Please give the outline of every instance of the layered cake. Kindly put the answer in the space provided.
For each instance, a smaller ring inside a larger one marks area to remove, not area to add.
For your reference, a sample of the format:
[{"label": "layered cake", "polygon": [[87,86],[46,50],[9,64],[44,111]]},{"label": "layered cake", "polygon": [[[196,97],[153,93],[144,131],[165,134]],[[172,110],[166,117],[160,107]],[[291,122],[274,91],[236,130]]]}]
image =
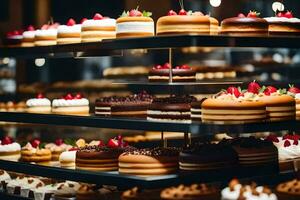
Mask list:
[{"label": "layered cake", "polygon": [[54,142],[56,143],[49,143],[45,145],[45,148],[50,150],[52,155],[52,161],[58,161],[61,153],[65,152],[66,151],[67,151],[72,148],[72,146],[67,144],[61,139],[58,139]]},{"label": "layered cake", "polygon": [[279,184],[276,189],[276,193],[278,197],[279,200],[299,200],[300,196],[300,181],[299,179],[295,179],[290,181],[289,181]]},{"label": "layered cake", "polygon": [[233,179],[229,184],[228,187],[224,188],[221,192],[221,199],[224,200],[273,200],[277,200],[277,196],[273,193],[272,192],[270,188],[263,186],[257,186],[254,182],[250,185],[242,185],[237,179]]},{"label": "layered cake", "polygon": [[172,97],[160,98],[155,98],[149,107],[148,111],[147,112],[147,119],[153,121],[169,121],[174,122],[191,123],[191,103],[198,100],[194,97],[190,96],[170,96]]},{"label": "layered cake", "polygon": [[246,93],[242,93],[238,88],[234,87],[230,87],[224,92],[222,92],[212,98],[206,99],[202,104],[202,121],[207,123],[226,124],[240,124],[258,122],[263,122],[266,118],[266,104],[262,101],[259,100],[258,96],[248,90]]},{"label": "layered cake", "polygon": [[172,148],[156,148],[152,149],[138,149],[140,150],[135,149],[126,152],[119,156],[119,173],[140,176],[150,176],[163,175],[175,173],[178,169],[178,153],[179,155],[178,149]]},{"label": "layered cake", "polygon": [[117,137],[119,138],[110,139],[107,145],[105,147],[102,142],[100,145],[92,145],[94,146],[89,145],[81,148],[76,152],[76,169],[88,170],[93,171],[114,171],[118,170],[118,157],[125,151],[126,151],[132,147],[128,147],[126,143],[124,143],[121,137]]},{"label": "layered cake", "polygon": [[78,93],[74,97],[72,94],[68,94],[63,97],[64,98],[58,99],[54,99],[52,103],[52,113],[56,114],[73,115],[89,115],[89,100],[83,97],[82,95]]},{"label": "layered cake", "polygon": [[154,30],[154,22],[152,18],[151,17],[152,13],[151,12],[147,12],[145,11],[141,12],[137,9],[135,9],[126,12],[124,11],[120,18],[117,19],[116,24],[116,34],[117,38],[123,38],[140,37],[153,36],[155,35]]},{"label": "layered cake", "polygon": [[8,46],[13,47],[20,46],[22,42],[23,36],[23,31],[21,30],[16,30],[14,31],[8,32],[6,35],[5,39],[3,39],[3,44]]},{"label": "layered cake", "polygon": [[[173,69],[172,70],[172,81],[175,82],[194,82],[196,79],[196,71],[194,70],[190,67],[186,65],[181,65],[183,66],[177,66]],[[162,66],[161,65],[157,65],[154,67],[149,71],[148,80],[151,82],[169,82],[170,78],[170,67],[169,63],[167,63]]]},{"label": "layered cake", "polygon": [[262,91],[264,92],[260,94],[260,100],[262,101],[266,104],[267,118],[270,121],[278,121],[291,120],[295,119],[296,111],[296,106],[295,108],[296,103],[294,98],[289,95],[285,94],[285,91],[281,90],[277,90],[275,87],[269,86]]},{"label": "layered cake", "polygon": [[288,11],[280,11],[279,13],[278,11],[275,17],[271,17],[263,18],[268,22],[269,26],[269,34],[272,35],[299,35],[300,33],[300,19],[293,16],[292,12]]},{"label": "layered cake", "polygon": [[39,140],[35,139],[33,141],[29,142],[23,147],[22,146],[21,155],[21,161],[28,162],[34,162],[41,165],[45,165],[49,166],[52,157],[51,155],[51,151],[47,149],[39,147],[41,142]]},{"label": "layered cake", "polygon": [[75,169],[76,167],[75,161],[76,159],[76,153],[77,149],[71,149],[67,151],[61,153],[59,157],[60,167],[68,169]]},{"label": "layered cake", "polygon": [[84,42],[94,42],[101,41],[104,39],[114,39],[116,36],[116,20],[107,17],[103,17],[100,13],[96,13],[93,18],[93,19],[86,20],[82,23],[81,34],[81,41]]},{"label": "layered cake", "polygon": [[59,25],[58,23],[53,23],[55,24],[47,25],[43,25],[41,29],[37,30],[36,29],[35,36],[35,46],[41,46],[56,45],[57,43],[57,29]]},{"label": "layered cake", "polygon": [[153,97],[145,92],[141,92],[141,93],[125,97],[115,97],[117,96],[110,97],[106,97],[99,99],[96,100],[95,107],[95,114],[101,116],[125,117],[144,118],[146,118],[147,114],[147,110],[152,101]]},{"label": "layered cake", "polygon": [[7,136],[0,141],[0,159],[2,160],[17,161],[20,159],[21,155],[21,147],[19,143],[13,141],[13,139]]},{"label": "layered cake", "polygon": [[39,94],[35,97],[37,98],[33,98],[26,101],[26,105],[27,107],[26,111],[30,113],[39,113],[46,114],[51,113],[51,101],[42,94]]},{"label": "layered cake", "polygon": [[239,14],[238,17],[228,18],[222,21],[221,24],[221,33],[223,34],[240,36],[242,35],[259,36],[268,35],[268,22],[264,19],[259,17],[259,13],[251,11],[250,11],[248,15],[246,16],[243,14]]},{"label": "layered cake", "polygon": [[294,97],[296,104],[296,119],[299,120],[300,120],[300,89],[292,85],[290,85],[290,89],[289,87],[287,94],[293,97]]},{"label": "layered cake", "polygon": [[20,45],[23,47],[32,47],[36,44],[34,44],[35,38],[35,28],[33,26],[29,26],[26,31],[23,32],[22,44]]},{"label": "layered cake", "polygon": [[81,41],[81,24],[76,24],[76,22],[73,18],[69,19],[66,25],[60,25],[57,30],[57,44],[65,44],[80,43]]},{"label": "layered cake", "polygon": [[216,187],[205,184],[193,184],[189,186],[181,185],[180,185],[176,187],[172,187],[162,190],[160,195],[162,200],[220,200],[220,195],[219,191]]},{"label": "layered cake", "polygon": [[179,155],[179,167],[182,172],[188,172],[192,173],[199,172],[206,172],[204,173],[210,172],[221,171],[226,170],[223,172],[233,170],[237,166],[238,160],[237,154],[231,146],[222,144],[199,144],[187,149],[183,150]]},{"label": "layered cake", "polygon": [[191,117],[192,121],[202,121],[201,118],[202,114],[201,116],[202,112],[201,114],[201,108],[203,101],[207,98],[203,98],[203,99],[195,101],[194,100],[191,104]]}]

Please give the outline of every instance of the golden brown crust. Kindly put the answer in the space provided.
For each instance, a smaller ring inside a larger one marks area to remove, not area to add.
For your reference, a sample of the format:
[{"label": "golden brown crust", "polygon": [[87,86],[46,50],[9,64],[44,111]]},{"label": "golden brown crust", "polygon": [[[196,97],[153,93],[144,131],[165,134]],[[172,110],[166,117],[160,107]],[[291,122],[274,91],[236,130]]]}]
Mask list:
[{"label": "golden brown crust", "polygon": [[295,105],[295,99],[292,97],[288,95],[282,95],[278,96],[264,96],[259,99],[264,102],[268,106],[278,106],[282,105],[286,106],[287,105],[291,105],[291,106]]},{"label": "golden brown crust", "polygon": [[133,37],[131,38],[139,37],[143,37],[154,36],[154,34],[152,33],[145,32],[141,33],[137,32],[131,32],[129,33],[117,33],[116,36],[118,38],[129,38]]},{"label": "golden brown crust", "polygon": [[211,99],[206,99],[202,104],[202,108],[211,109],[251,109],[260,109],[264,110],[266,105],[264,102],[260,101],[235,101],[229,100]]},{"label": "golden brown crust", "polygon": [[211,24],[210,17],[206,16],[182,16],[176,15],[174,16],[164,16],[159,18],[157,22],[157,26],[165,25],[169,25],[188,24],[208,24],[209,26],[210,22]]},{"label": "golden brown crust", "polygon": [[129,22],[153,22],[153,19],[149,17],[122,17],[118,18],[116,22],[118,23]]}]

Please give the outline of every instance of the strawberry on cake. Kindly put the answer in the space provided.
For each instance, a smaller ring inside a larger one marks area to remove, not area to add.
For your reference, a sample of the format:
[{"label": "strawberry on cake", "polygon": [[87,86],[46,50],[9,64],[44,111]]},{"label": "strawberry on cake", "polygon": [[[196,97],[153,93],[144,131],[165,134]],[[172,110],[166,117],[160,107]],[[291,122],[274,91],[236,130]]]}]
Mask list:
[{"label": "strawberry on cake", "polygon": [[154,36],[154,22],[152,18],[151,17],[152,13],[150,12],[145,11],[141,12],[137,8],[130,11],[124,11],[120,18],[117,19],[116,30],[117,38],[124,38],[137,37]]},{"label": "strawberry on cake", "polygon": [[26,111],[30,113],[45,113],[43,114],[51,113],[51,101],[43,95],[44,94],[39,93],[36,98],[33,98],[26,101],[26,105],[27,107]]},{"label": "strawberry on cake", "polygon": [[23,31],[21,30],[14,30],[16,31],[9,32],[6,34],[6,38],[3,39],[3,44],[11,47],[16,47],[21,45],[23,37]]},{"label": "strawberry on cake", "polygon": [[[177,66],[173,69],[172,70],[172,81],[175,82],[194,82],[196,79],[196,71],[194,70],[190,67],[186,65],[180,65],[182,66]],[[162,65],[157,65],[150,70],[149,73],[148,78],[150,82],[169,82],[170,78],[169,76],[170,74],[170,69],[171,67],[169,63],[165,63],[162,67]]]},{"label": "strawberry on cake", "polygon": [[50,25],[47,24],[42,26],[42,28],[38,30],[36,30],[35,37],[35,46],[41,46],[56,45],[57,43],[57,29],[59,25],[58,23],[54,23]]},{"label": "strawberry on cake", "polygon": [[57,33],[58,31],[57,38],[57,43],[60,44],[65,44],[80,43],[81,41],[81,24],[76,24],[76,21],[72,18],[68,20],[67,25],[60,25],[58,28]]},{"label": "strawberry on cake", "polygon": [[27,30],[23,32],[23,37],[21,46],[24,47],[32,47],[36,44],[34,44],[35,38],[35,29],[31,24],[27,29]]},{"label": "strawberry on cake", "polygon": [[104,39],[114,39],[116,36],[116,20],[107,17],[103,17],[100,13],[96,13],[93,18],[94,19],[85,20],[81,20],[83,21],[81,31],[81,41],[84,42],[94,42],[101,41]]},{"label": "strawberry on cake", "polygon": [[62,98],[58,99],[54,99],[52,103],[52,113],[56,114],[75,115],[88,115],[89,113],[89,100],[85,98],[80,94],[79,93],[74,96],[72,94],[68,94],[66,95]]},{"label": "strawberry on cake", "polygon": [[19,143],[12,141],[14,140],[10,137],[6,136],[0,142],[0,160],[18,161],[20,159],[21,155],[21,147]]}]

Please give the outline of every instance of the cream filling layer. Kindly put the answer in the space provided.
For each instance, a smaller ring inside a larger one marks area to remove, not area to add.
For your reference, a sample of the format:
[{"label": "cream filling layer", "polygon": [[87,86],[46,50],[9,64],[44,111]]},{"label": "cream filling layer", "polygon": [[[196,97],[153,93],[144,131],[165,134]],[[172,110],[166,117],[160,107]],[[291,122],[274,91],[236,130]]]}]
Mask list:
[{"label": "cream filling layer", "polygon": [[203,113],[202,115],[202,119],[211,120],[218,120],[222,121],[222,120],[226,121],[231,120],[248,120],[265,119],[266,117],[266,115],[265,114],[257,115],[208,115]]},{"label": "cream filling layer", "polygon": [[129,33],[133,32],[142,33],[150,33],[154,34],[154,22],[123,22],[121,23],[117,23],[116,28],[116,32],[119,33]]},{"label": "cream filling layer", "polygon": [[266,114],[266,111],[264,110],[234,110],[228,109],[230,110],[214,109],[216,110],[212,109],[208,109],[202,108],[202,112],[203,114],[207,114],[224,115],[246,115],[250,114],[248,115],[255,114]]},{"label": "cream filling layer", "polygon": [[176,123],[174,122],[185,123],[190,123],[193,121],[189,120],[185,120],[187,119],[182,120],[178,119],[163,119],[159,118],[161,119],[155,118],[147,117],[147,120],[151,121],[164,122],[172,122]]},{"label": "cream filling layer", "polygon": [[191,115],[191,112],[185,112],[169,111],[162,111],[152,110],[148,110],[147,113],[149,115]]}]

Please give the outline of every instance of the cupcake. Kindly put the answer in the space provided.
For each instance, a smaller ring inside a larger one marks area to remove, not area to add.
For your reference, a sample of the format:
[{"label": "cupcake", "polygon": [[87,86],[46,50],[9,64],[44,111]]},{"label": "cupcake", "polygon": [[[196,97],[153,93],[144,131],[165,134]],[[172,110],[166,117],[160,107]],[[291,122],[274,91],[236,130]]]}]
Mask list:
[{"label": "cupcake", "polygon": [[278,199],[283,200],[299,200],[300,196],[300,189],[299,191],[300,184],[300,180],[296,179],[289,181],[279,184],[276,188],[276,192],[278,196]]},{"label": "cupcake", "polygon": [[76,22],[73,18],[69,19],[66,25],[62,25],[58,26],[57,33],[57,44],[65,44],[80,43],[81,41],[81,24],[76,24]]},{"label": "cupcake", "polygon": [[20,195],[23,197],[29,198],[33,198],[34,196],[34,194],[32,190],[40,187],[44,186],[44,184],[40,179],[36,178],[29,177],[28,179],[27,177],[27,181],[26,184],[22,185],[21,186],[21,191]]},{"label": "cupcake", "polygon": [[54,193],[54,200],[70,199],[71,198],[75,199],[76,195],[77,192],[81,185],[79,183],[71,181],[67,181],[63,183],[61,183],[59,184],[56,191]]},{"label": "cupcake", "polygon": [[27,112],[32,113],[37,113],[46,114],[51,113],[51,101],[42,94],[40,93],[35,97],[37,98],[33,98],[26,101],[27,108]]},{"label": "cupcake", "polygon": [[58,161],[61,154],[62,153],[66,151],[67,151],[72,148],[72,146],[64,143],[65,142],[61,139],[58,139],[54,142],[56,143],[49,143],[45,145],[45,148],[50,150],[52,155],[52,161]]},{"label": "cupcake", "polygon": [[37,189],[33,189],[34,199],[37,200],[50,200],[52,196],[55,192],[57,189],[59,185],[57,184],[50,184],[52,185],[48,185],[36,188]]},{"label": "cupcake", "polygon": [[21,148],[20,144],[13,141],[13,139],[7,136],[0,141],[0,159],[2,160],[17,161],[20,159],[21,155]]},{"label": "cupcake", "polygon": [[20,45],[23,47],[32,47],[34,46],[35,36],[35,28],[33,26],[29,26],[26,31],[23,32],[22,44]]}]

